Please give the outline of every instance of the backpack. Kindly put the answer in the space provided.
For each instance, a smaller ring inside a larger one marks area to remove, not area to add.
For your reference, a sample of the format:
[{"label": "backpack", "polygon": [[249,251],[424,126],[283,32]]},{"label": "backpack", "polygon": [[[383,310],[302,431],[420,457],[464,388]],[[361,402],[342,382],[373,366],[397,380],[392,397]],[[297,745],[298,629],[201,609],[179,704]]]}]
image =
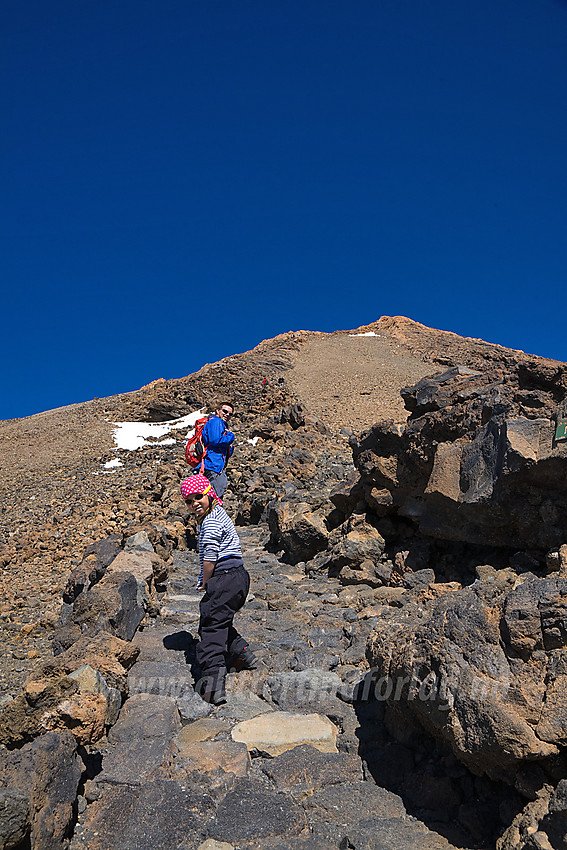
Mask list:
[{"label": "backpack", "polygon": [[187,463],[194,469],[200,465],[202,473],[204,465],[204,460],[207,450],[202,440],[202,432],[204,427],[209,420],[209,416],[204,416],[197,420],[194,425],[194,432],[187,442],[185,450],[185,458]]}]

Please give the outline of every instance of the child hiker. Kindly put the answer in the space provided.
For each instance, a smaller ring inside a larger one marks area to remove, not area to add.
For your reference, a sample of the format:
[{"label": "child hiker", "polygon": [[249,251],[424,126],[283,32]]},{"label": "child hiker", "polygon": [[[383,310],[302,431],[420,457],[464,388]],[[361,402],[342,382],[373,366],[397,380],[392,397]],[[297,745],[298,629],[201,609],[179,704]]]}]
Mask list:
[{"label": "child hiker", "polygon": [[198,691],[204,700],[216,705],[226,702],[225,681],[228,666],[237,670],[254,669],[256,665],[255,657],[233,625],[234,616],[243,606],[249,590],[250,578],[244,567],[239,539],[234,525],[222,506],[222,502],[205,476],[198,474],[185,479],[181,485],[181,493],[191,513],[196,516],[199,527],[198,537],[200,570],[198,589],[204,589],[205,593],[200,603],[199,641],[196,652],[197,662],[201,669],[201,680],[198,684]]}]

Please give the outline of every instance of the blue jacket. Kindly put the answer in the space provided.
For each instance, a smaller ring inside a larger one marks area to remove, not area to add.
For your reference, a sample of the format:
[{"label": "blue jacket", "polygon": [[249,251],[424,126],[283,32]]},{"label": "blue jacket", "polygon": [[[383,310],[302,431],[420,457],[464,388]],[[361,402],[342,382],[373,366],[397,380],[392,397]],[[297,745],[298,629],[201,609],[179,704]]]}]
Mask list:
[{"label": "blue jacket", "polygon": [[228,459],[233,453],[233,443],[235,438],[234,434],[227,430],[225,422],[220,417],[213,415],[206,424],[203,429],[202,436],[202,440],[207,449],[204,462],[204,469],[218,473],[222,472]]}]

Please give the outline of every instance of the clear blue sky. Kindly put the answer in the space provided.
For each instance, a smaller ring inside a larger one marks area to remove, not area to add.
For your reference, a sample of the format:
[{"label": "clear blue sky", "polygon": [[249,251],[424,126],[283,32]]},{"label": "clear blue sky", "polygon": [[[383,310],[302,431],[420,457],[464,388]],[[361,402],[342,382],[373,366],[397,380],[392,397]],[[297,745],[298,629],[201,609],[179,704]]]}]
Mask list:
[{"label": "clear blue sky", "polygon": [[0,221],[3,289],[1,418],[21,416],[70,403],[134,389],[159,377],[177,377],[287,330],[352,328],[386,315],[405,315],[425,324],[567,361],[567,2],[560,0],[126,0],[3,0],[0,26],[2,205]]}]

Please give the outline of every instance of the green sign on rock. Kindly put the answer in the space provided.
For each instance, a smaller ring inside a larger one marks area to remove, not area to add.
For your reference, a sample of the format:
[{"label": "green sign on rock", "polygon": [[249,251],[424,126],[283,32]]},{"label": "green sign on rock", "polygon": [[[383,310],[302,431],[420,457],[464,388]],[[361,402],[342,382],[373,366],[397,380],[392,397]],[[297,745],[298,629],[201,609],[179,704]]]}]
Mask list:
[{"label": "green sign on rock", "polygon": [[563,440],[567,440],[567,419],[562,419],[557,421],[555,436],[555,440],[558,441]]}]

